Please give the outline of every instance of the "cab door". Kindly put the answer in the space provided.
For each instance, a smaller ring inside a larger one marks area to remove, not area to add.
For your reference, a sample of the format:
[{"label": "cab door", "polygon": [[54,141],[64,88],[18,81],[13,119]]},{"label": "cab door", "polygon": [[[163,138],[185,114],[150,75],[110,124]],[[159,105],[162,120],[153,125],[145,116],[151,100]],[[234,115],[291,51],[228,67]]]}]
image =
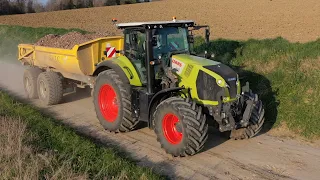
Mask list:
[{"label": "cab door", "polygon": [[131,61],[133,65],[136,69],[139,75],[141,81],[143,85],[146,85],[147,81],[147,68],[145,63],[146,61],[146,35],[143,29],[132,29],[128,30],[125,30],[125,40],[124,44],[125,48],[124,53],[127,58]]}]

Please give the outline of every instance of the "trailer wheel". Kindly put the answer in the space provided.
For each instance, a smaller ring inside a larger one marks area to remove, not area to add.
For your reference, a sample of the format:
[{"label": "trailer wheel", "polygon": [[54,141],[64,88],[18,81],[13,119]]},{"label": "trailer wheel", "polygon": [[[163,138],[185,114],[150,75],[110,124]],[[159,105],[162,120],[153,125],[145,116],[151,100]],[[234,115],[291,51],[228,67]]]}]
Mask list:
[{"label": "trailer wheel", "polygon": [[251,92],[249,93],[244,94],[245,98],[246,99],[250,98],[250,99],[254,100],[254,105],[251,116],[249,120],[249,125],[245,128],[241,128],[236,130],[232,130],[230,136],[230,138],[235,140],[248,139],[253,137],[258,134],[261,130],[265,120],[264,115],[264,111],[265,113],[262,103],[262,101],[258,99],[257,95],[253,94]]},{"label": "trailer wheel", "polygon": [[154,129],[157,136],[158,143],[160,141],[161,146],[167,153],[172,155],[176,157],[179,156],[184,156],[193,155],[199,152],[203,148],[206,141],[208,137],[208,125],[206,122],[206,118],[202,111],[202,107],[195,105],[197,104],[189,99],[184,99],[180,97],[172,97],[163,101],[157,106],[156,110],[153,115],[155,125]]},{"label": "trailer wheel", "polygon": [[54,72],[44,72],[39,75],[37,82],[38,95],[43,104],[48,105],[54,105],[60,103],[61,99],[62,101],[63,93],[62,79],[61,77],[58,73]]},{"label": "trailer wheel", "polygon": [[26,69],[24,73],[23,79],[24,87],[25,92],[27,96],[27,98],[33,99],[37,99],[38,98],[37,85],[37,79],[40,73],[42,73],[42,70],[38,68],[34,67],[29,67],[31,68]]},{"label": "trailer wheel", "polygon": [[103,127],[107,130],[114,132],[128,132],[132,130],[136,127],[139,122],[138,118],[132,118],[131,103],[131,98],[130,85],[123,82],[118,74],[114,70],[110,69],[103,72],[99,74],[96,80],[94,88],[93,97],[94,105],[97,117]]}]

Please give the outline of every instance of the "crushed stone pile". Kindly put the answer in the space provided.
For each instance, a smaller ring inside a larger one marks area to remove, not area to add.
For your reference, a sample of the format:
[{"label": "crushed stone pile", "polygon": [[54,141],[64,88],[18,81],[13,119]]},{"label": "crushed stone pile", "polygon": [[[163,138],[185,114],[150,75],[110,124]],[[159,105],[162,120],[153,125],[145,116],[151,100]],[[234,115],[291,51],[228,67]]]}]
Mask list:
[{"label": "crushed stone pile", "polygon": [[85,43],[85,42],[93,40],[99,38],[109,36],[113,36],[113,34],[107,33],[103,33],[85,34],[81,34],[83,33],[72,31],[74,32],[72,32],[62,35],[49,34],[45,36],[35,43],[34,45],[41,46],[52,47],[56,48],[71,49],[77,44]]}]

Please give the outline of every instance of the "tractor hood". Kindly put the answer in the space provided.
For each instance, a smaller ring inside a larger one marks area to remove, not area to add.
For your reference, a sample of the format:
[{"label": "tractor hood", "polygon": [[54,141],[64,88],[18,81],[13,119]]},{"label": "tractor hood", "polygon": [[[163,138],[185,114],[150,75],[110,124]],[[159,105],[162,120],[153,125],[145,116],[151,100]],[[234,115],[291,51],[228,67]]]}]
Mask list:
[{"label": "tractor hood", "polygon": [[180,77],[181,81],[181,85],[192,87],[194,83],[197,85],[195,89],[197,89],[197,96],[202,100],[211,100],[215,101],[219,98],[217,92],[221,91],[226,92],[223,96],[229,99],[234,99],[239,92],[240,85],[237,73],[230,67],[219,62],[204,58],[186,54],[180,54],[178,55],[173,55],[172,57],[171,66]]},{"label": "tractor hood", "polygon": [[186,54],[181,54],[177,55],[173,55],[172,58],[175,59],[183,61],[185,63],[194,65],[207,66],[216,65],[221,63],[216,61],[215,61],[200,57]]},{"label": "tractor hood", "polygon": [[177,73],[181,75],[182,71],[186,68],[186,65],[190,65],[194,67],[198,67],[200,69],[205,71],[208,70],[222,77],[226,82],[229,81],[237,80],[237,73],[231,68],[230,67],[219,62],[204,58],[196,56],[185,54],[178,54],[180,55],[176,55],[172,56],[172,67],[173,69],[177,69]]}]

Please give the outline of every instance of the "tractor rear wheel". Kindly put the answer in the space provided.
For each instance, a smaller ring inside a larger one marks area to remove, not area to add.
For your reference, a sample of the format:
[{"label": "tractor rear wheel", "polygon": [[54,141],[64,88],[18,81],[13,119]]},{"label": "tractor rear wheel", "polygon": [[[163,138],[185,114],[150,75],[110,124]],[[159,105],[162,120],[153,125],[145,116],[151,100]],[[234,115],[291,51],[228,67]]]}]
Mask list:
[{"label": "tractor rear wheel", "polygon": [[37,87],[39,99],[41,100],[43,104],[48,105],[54,105],[60,103],[63,97],[63,93],[62,78],[58,73],[49,71],[50,72],[42,72],[39,76],[37,82]]},{"label": "tractor rear wheel", "polygon": [[261,130],[264,122],[265,120],[264,115],[264,111],[265,113],[261,100],[259,100],[257,95],[250,92],[251,93],[246,93],[244,94],[245,98],[245,100],[250,99],[254,101],[253,104],[254,107],[253,108],[251,116],[249,120],[249,125],[245,128],[241,128],[236,130],[232,130],[230,136],[231,139],[237,140],[244,139],[248,139],[253,137],[258,134]]},{"label": "tractor rear wheel", "polygon": [[169,154],[175,156],[184,156],[193,155],[200,151],[203,147],[208,137],[208,125],[206,122],[206,118],[202,111],[202,107],[195,105],[197,104],[189,99],[184,99],[180,97],[171,97],[161,102],[157,107],[153,115],[154,123],[154,129],[157,136],[157,139],[160,143],[162,148]]},{"label": "tractor rear wheel", "polygon": [[37,99],[38,98],[37,83],[37,79],[40,73],[42,73],[42,70],[38,68],[34,67],[29,67],[31,68],[26,69],[24,73],[23,79],[24,87],[25,92],[27,96],[27,98],[33,99]]},{"label": "tractor rear wheel", "polygon": [[132,130],[136,127],[139,122],[138,118],[132,118],[131,103],[131,99],[130,84],[126,84],[122,81],[120,77],[114,70],[110,69],[103,72],[99,74],[96,80],[93,93],[94,105],[97,117],[99,120],[101,125],[107,130],[114,132],[128,132]]}]

